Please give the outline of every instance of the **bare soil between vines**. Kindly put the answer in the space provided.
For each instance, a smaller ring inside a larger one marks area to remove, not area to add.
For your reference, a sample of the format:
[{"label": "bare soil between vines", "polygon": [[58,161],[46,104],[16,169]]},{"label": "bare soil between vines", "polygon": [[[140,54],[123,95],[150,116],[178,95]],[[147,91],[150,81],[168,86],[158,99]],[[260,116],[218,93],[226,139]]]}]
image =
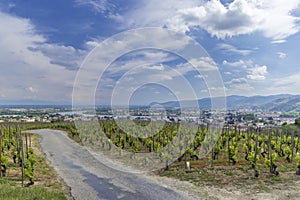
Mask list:
[{"label": "bare soil between vines", "polygon": [[194,168],[188,171],[184,170],[177,162],[167,171],[160,172],[163,181],[165,177],[171,178],[173,186],[178,189],[187,190],[191,193],[193,193],[197,196],[201,197],[201,199],[266,199],[300,199],[300,176],[295,174],[296,169],[295,164],[286,164],[279,166],[278,171],[281,173],[277,176],[269,173],[268,169],[261,166],[259,178],[254,177],[252,168],[246,165],[228,166],[214,166],[214,168],[203,167],[201,168]]}]

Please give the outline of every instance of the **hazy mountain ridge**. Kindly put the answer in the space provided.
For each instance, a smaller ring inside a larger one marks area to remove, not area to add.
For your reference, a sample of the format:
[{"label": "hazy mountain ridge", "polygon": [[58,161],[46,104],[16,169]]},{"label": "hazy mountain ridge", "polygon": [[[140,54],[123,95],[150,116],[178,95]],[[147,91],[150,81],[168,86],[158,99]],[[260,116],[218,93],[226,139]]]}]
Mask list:
[{"label": "hazy mountain ridge", "polygon": [[[232,95],[226,97],[226,109],[260,109],[268,111],[280,111],[284,112],[295,111],[300,111],[300,95],[280,94],[279,95],[259,96],[252,96],[248,97],[246,96]],[[156,106],[160,105],[161,106],[170,108],[179,107],[199,107],[203,109],[211,109],[211,98],[202,98],[204,99],[195,100],[171,101],[161,103],[157,102],[154,102],[147,106]],[[27,101],[0,101],[0,107],[6,107],[9,105],[17,105],[17,107],[27,106],[31,105],[32,106],[53,105],[52,106],[58,105],[62,106],[71,106],[71,104],[66,102],[62,103],[51,102],[41,101],[35,101],[29,100]],[[219,100],[224,101],[224,98],[220,97],[216,97],[215,100],[217,101]],[[109,105],[106,106],[109,107]]]},{"label": "hazy mountain ridge", "polygon": [[[251,97],[244,96],[234,95],[226,97],[226,101],[227,109],[260,109],[272,111],[281,111],[285,112],[294,111],[300,110],[300,95],[280,94],[279,95],[259,96],[249,96]],[[211,98],[204,98],[197,101],[188,100],[180,101],[180,105],[178,101],[172,101],[161,103],[164,107],[180,107],[178,106],[187,107],[193,107],[197,106],[197,102],[201,108],[206,109],[211,109]],[[216,99],[218,100],[219,97],[220,101],[222,99],[218,96]]]}]

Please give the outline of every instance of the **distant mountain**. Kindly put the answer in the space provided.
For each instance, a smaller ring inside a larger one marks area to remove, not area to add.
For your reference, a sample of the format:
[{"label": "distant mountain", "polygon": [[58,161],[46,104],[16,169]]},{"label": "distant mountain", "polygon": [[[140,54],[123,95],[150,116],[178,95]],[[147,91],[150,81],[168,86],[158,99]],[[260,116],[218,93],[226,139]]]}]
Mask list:
[{"label": "distant mountain", "polygon": [[[264,105],[269,104],[279,99],[284,99],[289,98],[296,97],[296,95],[282,94],[278,94],[280,95],[259,96],[250,96],[252,97],[238,96],[241,98],[236,98],[235,96],[231,96],[227,97],[227,107],[230,108],[262,108]],[[267,110],[270,108],[266,106],[266,107],[263,108]]]},{"label": "distant mountain", "polygon": [[[226,97],[226,103],[227,109],[260,109],[272,111],[286,111],[284,112],[300,110],[300,95],[280,94],[279,95],[259,96],[250,96],[250,97],[234,95]],[[198,100],[185,100],[180,102],[176,101],[172,101],[161,103],[159,104],[165,107],[195,107],[199,105],[200,108],[207,109],[211,109],[211,98],[205,98]],[[221,97],[216,97],[217,101]],[[155,103],[158,104],[160,103]]]},{"label": "distant mountain", "polygon": [[281,111],[285,112],[294,111],[300,111],[300,96],[298,95],[296,96],[288,97],[284,98],[280,98],[273,101],[269,103],[262,106],[262,109],[266,109],[272,111]]},{"label": "distant mountain", "polygon": [[24,105],[72,105],[68,102],[53,102],[49,101],[35,100],[0,100],[0,106],[17,105],[21,106]]},{"label": "distant mountain", "polygon": [[[279,95],[259,96],[249,96],[251,97],[234,95],[226,97],[226,109],[260,109],[270,111],[278,111],[285,112],[296,111],[300,112],[300,95],[280,94]],[[179,102],[177,101],[170,101],[161,103],[157,102],[150,103],[150,106],[161,106],[170,108],[183,107],[199,107],[203,109],[212,109],[211,102],[211,98],[204,98],[197,100],[184,100]],[[6,101],[0,100],[0,107],[6,107],[10,105],[18,106],[18,107],[34,105],[33,106],[44,106],[48,105],[55,106],[71,106],[71,104],[66,102],[62,103],[59,103],[43,101],[24,100],[18,101]],[[216,97],[215,99],[216,101],[220,100],[224,101],[224,98]],[[97,106],[105,106],[107,105],[102,105],[98,104]]]}]

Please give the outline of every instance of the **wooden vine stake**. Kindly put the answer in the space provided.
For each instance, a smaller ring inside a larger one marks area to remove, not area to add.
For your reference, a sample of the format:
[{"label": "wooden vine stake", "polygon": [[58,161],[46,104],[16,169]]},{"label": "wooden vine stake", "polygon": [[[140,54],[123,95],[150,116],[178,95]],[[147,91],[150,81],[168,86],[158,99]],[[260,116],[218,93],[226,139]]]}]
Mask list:
[{"label": "wooden vine stake", "polygon": [[213,164],[214,152],[214,145],[215,147],[214,142],[214,130],[211,130],[211,142],[212,146],[211,151],[212,152],[211,156],[211,160],[210,167],[213,168]]},{"label": "wooden vine stake", "polygon": [[294,142],[295,137],[295,133],[293,129],[292,132],[292,142],[291,140],[292,144],[292,149],[291,162],[293,161],[294,154],[295,140]]},{"label": "wooden vine stake", "polygon": [[31,134],[29,134],[29,147],[31,148],[32,147],[31,140]]},{"label": "wooden vine stake", "polygon": [[258,150],[258,140],[259,132],[259,128],[257,128],[256,135],[255,144],[255,148],[254,163],[254,169],[255,173],[254,171],[254,176],[257,177],[259,176],[259,174],[256,167],[257,156]]},{"label": "wooden vine stake", "polygon": [[19,128],[17,125],[16,129],[15,136],[16,145],[17,153],[18,164],[21,165],[20,152],[20,144],[21,146],[20,142],[22,140],[18,138],[20,137],[19,131],[20,133]]},{"label": "wooden vine stake", "polygon": [[[0,128],[0,169],[1,171],[2,165],[2,161],[1,163],[2,159],[2,131]],[[2,177],[2,172],[0,171],[0,177]]]},{"label": "wooden vine stake", "polygon": [[22,187],[24,187],[24,162],[25,164],[24,160],[25,159],[24,156],[25,158],[24,154],[23,141],[22,135],[20,135],[20,144],[22,155],[21,165],[22,167]]},{"label": "wooden vine stake", "polygon": [[[228,165],[230,165],[230,136],[228,136],[227,143],[228,158]],[[227,135],[229,135],[229,126],[226,127],[227,131]]]},{"label": "wooden vine stake", "polygon": [[23,134],[25,135],[25,148],[26,156],[27,160],[29,156],[28,150],[28,146],[27,137],[28,139],[27,133]]},{"label": "wooden vine stake", "polygon": [[271,138],[270,127],[267,127],[268,133],[268,139],[269,153],[270,167],[270,173],[274,172],[273,171],[273,166],[272,153]]}]

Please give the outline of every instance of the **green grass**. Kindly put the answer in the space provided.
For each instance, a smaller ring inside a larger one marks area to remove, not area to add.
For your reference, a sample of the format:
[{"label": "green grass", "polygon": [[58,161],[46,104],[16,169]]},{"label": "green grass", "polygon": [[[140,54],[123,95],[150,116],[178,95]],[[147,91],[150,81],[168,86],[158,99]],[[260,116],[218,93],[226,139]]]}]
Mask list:
[{"label": "green grass", "polygon": [[39,142],[39,135],[32,135],[32,143],[37,161],[35,168],[35,184],[28,186],[28,180],[25,176],[24,184],[25,188],[21,186],[22,179],[21,173],[21,169],[18,164],[13,163],[12,159],[9,160],[7,167],[7,177],[0,177],[0,200],[36,200],[34,199],[42,200],[66,200],[72,198],[67,195],[64,190],[63,183],[59,180],[58,176],[54,170],[49,164],[41,150]]},{"label": "green grass", "polygon": [[50,199],[61,200],[65,200],[67,199],[63,193],[61,191],[61,193],[50,191],[38,186],[34,186],[21,188],[22,187],[15,186],[9,181],[1,179],[0,180],[0,194],[1,200],[35,200],[41,199],[46,200]]},{"label": "green grass", "polygon": [[224,173],[228,176],[233,176],[234,175],[233,172],[229,171],[227,171]]}]

